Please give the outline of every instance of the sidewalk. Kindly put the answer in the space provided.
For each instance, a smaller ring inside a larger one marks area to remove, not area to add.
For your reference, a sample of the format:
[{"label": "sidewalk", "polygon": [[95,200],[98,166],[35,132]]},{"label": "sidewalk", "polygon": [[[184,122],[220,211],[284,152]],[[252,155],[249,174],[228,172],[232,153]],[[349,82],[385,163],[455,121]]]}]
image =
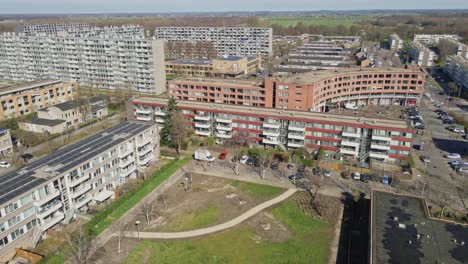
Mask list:
[{"label": "sidewalk", "polygon": [[126,237],[138,238],[155,239],[174,239],[195,237],[209,234],[225,230],[233,227],[239,224],[249,218],[255,215],[265,209],[271,206],[279,203],[283,201],[288,198],[296,192],[296,189],[288,189],[287,191],[280,195],[255,207],[235,218],[225,223],[210,227],[206,228],[182,232],[129,232]]}]

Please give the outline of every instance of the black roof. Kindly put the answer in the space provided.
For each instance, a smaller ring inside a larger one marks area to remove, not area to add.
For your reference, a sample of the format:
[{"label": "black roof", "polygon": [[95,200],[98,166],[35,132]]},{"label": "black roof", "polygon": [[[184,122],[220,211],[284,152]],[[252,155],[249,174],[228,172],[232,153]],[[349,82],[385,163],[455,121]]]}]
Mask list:
[{"label": "black roof", "polygon": [[107,150],[112,148],[131,137],[151,127],[152,123],[132,122],[127,121],[112,127],[79,142],[60,149],[48,156],[30,163],[20,169],[0,176],[0,205],[5,203],[15,198],[19,198],[37,186],[42,184],[51,178],[65,172]]},{"label": "black roof", "polygon": [[394,194],[385,192],[374,191],[372,199],[372,221],[371,225],[372,233],[372,244],[373,264],[388,263],[447,263],[455,264],[468,263],[468,227],[431,219],[426,214],[424,209],[425,203],[421,198]]},{"label": "black roof", "polygon": [[[77,103],[74,101],[69,101],[65,102],[53,105],[49,107],[56,107],[63,111],[71,110],[72,109],[78,107]],[[46,109],[47,111],[47,108]]]},{"label": "black roof", "polygon": [[38,118],[37,116],[30,118],[30,121],[25,121],[23,122],[34,124],[48,126],[55,126],[66,122],[65,120],[55,119],[48,119]]}]

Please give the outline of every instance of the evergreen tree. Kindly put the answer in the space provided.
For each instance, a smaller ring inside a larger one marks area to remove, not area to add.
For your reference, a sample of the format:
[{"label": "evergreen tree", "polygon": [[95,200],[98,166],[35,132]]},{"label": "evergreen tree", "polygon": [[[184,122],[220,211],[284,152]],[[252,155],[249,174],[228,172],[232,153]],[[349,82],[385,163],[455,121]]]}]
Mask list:
[{"label": "evergreen tree", "polygon": [[177,102],[175,98],[171,97],[168,102],[168,105],[166,113],[165,118],[164,126],[160,133],[160,143],[165,146],[169,146],[170,142],[170,132],[172,128],[172,118],[177,111],[179,111],[178,107],[177,106]]}]

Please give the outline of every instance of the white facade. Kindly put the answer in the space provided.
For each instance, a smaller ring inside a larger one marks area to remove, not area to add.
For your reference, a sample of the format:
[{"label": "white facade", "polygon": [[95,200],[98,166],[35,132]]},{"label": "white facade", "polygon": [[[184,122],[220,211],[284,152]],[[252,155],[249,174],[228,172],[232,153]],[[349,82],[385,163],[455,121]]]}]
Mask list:
[{"label": "white facade", "polygon": [[16,171],[0,176],[1,184],[10,188],[0,188],[0,262],[7,261],[14,253],[14,248],[32,246],[41,238],[43,232],[61,222],[68,223],[74,216],[77,210],[85,210],[89,204],[100,203],[113,197],[115,188],[129,179],[137,177],[137,172],[145,168],[151,160],[155,160],[159,150],[159,140],[157,126],[148,123],[132,122],[124,122],[82,141],[59,150],[43,160],[34,161],[20,171]]},{"label": "white facade", "polygon": [[26,36],[22,34],[5,33],[0,35],[0,79],[19,81],[29,81],[46,78],[78,81],[81,85],[107,89],[132,89],[139,92],[159,94],[165,92],[166,82],[163,41],[159,40],[112,38],[64,37]]},{"label": "white facade", "polygon": [[403,40],[396,34],[391,34],[389,37],[389,46],[391,50],[399,50],[403,49]]},{"label": "white facade", "polygon": [[255,28],[233,27],[157,27],[154,32],[154,37],[157,39],[161,39],[174,42],[195,42],[208,41],[212,42],[215,48],[220,56],[226,55],[239,56],[258,56],[267,57],[271,55],[272,51],[272,28]]},{"label": "white facade", "polygon": [[83,23],[78,23],[74,24],[46,24],[26,25],[18,26],[16,32],[31,36],[55,36],[62,35],[60,36],[90,37],[102,37],[142,39],[145,37],[143,27],[138,25],[109,26],[101,27],[90,26],[89,24]]},{"label": "white facade", "polygon": [[467,89],[468,87],[468,59],[465,58],[460,56],[448,56],[445,62],[444,71],[452,77],[459,86],[460,84],[463,88],[461,89]]},{"label": "white facade", "polygon": [[410,46],[408,50],[409,56],[411,60],[411,62],[419,66],[424,67],[429,67],[434,66],[434,60],[436,57],[435,52],[418,42],[413,42]]},{"label": "white facade", "polygon": [[419,42],[428,45],[434,45],[438,43],[441,39],[446,39],[458,41],[462,39],[461,38],[459,35],[441,34],[415,34],[414,37],[414,42]]}]

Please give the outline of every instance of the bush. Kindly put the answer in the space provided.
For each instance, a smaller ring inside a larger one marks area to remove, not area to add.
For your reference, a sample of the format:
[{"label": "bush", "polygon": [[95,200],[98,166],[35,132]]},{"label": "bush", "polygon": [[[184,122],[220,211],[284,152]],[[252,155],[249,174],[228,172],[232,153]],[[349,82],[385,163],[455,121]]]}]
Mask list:
[{"label": "bush", "polygon": [[205,145],[208,146],[214,146],[216,143],[216,138],[214,137],[207,137],[205,140]]},{"label": "bush", "polygon": [[307,167],[314,167],[315,162],[313,160],[309,159],[304,159],[302,162],[303,165]]}]

